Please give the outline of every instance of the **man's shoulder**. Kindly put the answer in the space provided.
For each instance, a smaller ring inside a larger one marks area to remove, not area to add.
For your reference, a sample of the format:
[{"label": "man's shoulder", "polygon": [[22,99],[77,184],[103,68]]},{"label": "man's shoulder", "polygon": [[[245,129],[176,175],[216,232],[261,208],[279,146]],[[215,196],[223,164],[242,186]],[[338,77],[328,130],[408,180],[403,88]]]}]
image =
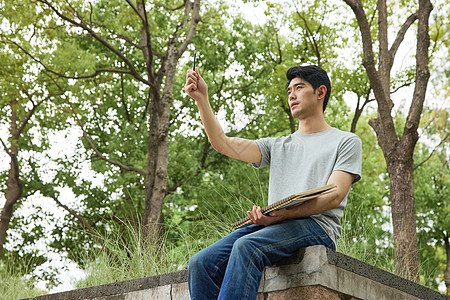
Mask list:
[{"label": "man's shoulder", "polygon": [[343,139],[355,139],[360,140],[360,137],[354,133],[353,132],[345,131],[339,129],[334,127],[331,128],[334,130],[334,135],[341,137]]},{"label": "man's shoulder", "polygon": [[354,133],[342,130],[335,127],[332,127],[324,132],[320,132],[316,134],[301,134],[297,131],[293,132],[294,133],[279,136],[267,137],[261,138],[255,141],[259,142],[257,143],[276,144],[294,143],[305,140],[309,142],[322,142],[327,140],[329,141],[334,140],[334,142],[352,140],[360,140],[359,136]]},{"label": "man's shoulder", "polygon": [[294,131],[294,133],[283,135],[277,136],[273,136],[263,137],[256,140],[256,142],[264,141],[265,142],[273,143],[282,142],[286,140],[290,140],[295,133]]}]

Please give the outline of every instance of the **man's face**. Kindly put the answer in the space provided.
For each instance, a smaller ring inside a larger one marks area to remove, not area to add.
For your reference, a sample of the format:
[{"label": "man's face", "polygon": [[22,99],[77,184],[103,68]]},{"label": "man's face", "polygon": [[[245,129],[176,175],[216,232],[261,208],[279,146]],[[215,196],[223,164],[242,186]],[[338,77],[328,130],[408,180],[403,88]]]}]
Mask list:
[{"label": "man's face", "polygon": [[297,77],[291,80],[287,89],[288,96],[288,100],[292,115],[295,119],[300,119],[308,117],[316,111],[318,103],[316,94],[312,86],[307,82]]}]

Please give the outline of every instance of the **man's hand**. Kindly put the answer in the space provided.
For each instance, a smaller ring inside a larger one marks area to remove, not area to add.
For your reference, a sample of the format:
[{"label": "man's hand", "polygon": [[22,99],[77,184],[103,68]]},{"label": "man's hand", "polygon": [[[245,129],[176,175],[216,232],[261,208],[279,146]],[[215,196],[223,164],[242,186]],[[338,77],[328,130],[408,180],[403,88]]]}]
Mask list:
[{"label": "man's hand", "polygon": [[201,102],[208,101],[208,88],[205,82],[198,72],[198,68],[195,68],[195,71],[189,69],[187,72],[186,82],[185,87],[185,91],[187,94],[198,102]]},{"label": "man's hand", "polygon": [[224,132],[220,124],[217,120],[210,105],[208,95],[208,87],[196,68],[195,71],[191,70],[187,71],[185,90],[186,93],[195,100],[200,113],[201,119],[210,142],[214,149],[220,153],[232,158],[251,163],[257,163],[261,161],[261,153],[259,147],[255,141],[245,139],[237,137],[227,137]]},{"label": "man's hand", "polygon": [[278,222],[283,220],[287,218],[287,216],[286,209],[281,209],[270,212],[269,215],[264,215],[262,212],[260,207],[253,206],[252,212],[248,211],[247,212],[248,215],[251,220],[247,222],[247,224],[251,224],[262,225],[267,226]]}]

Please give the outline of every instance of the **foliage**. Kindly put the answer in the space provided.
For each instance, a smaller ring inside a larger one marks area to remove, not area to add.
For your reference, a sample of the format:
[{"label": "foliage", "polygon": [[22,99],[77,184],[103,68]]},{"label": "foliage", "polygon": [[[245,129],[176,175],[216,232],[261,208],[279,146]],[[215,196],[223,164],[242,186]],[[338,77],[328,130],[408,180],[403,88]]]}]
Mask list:
[{"label": "foliage", "polygon": [[438,284],[443,281],[443,274],[449,259],[446,255],[445,240],[450,238],[450,187],[449,141],[450,129],[449,109],[433,110],[427,109],[422,120],[423,135],[430,140],[440,140],[439,144],[432,150],[424,144],[419,145],[415,155],[416,166],[414,174],[415,180],[415,192],[417,196],[418,226],[418,234],[421,258],[422,262],[433,266],[435,276],[430,276],[429,280],[426,284],[436,289]]}]

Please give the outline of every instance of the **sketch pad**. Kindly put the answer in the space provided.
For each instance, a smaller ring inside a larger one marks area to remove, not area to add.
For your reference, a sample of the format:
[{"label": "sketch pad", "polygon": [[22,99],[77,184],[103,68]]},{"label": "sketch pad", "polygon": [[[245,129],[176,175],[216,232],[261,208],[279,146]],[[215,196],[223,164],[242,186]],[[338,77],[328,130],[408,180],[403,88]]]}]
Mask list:
[{"label": "sketch pad", "polygon": [[[327,194],[336,190],[336,184],[330,184],[325,186],[309,190],[292,195],[274,203],[261,209],[263,214],[267,214],[275,210],[283,208],[289,208],[300,204],[306,201],[317,197],[323,195]],[[247,215],[246,217],[231,225],[236,229],[246,224],[247,221],[250,221],[250,219]]]}]

